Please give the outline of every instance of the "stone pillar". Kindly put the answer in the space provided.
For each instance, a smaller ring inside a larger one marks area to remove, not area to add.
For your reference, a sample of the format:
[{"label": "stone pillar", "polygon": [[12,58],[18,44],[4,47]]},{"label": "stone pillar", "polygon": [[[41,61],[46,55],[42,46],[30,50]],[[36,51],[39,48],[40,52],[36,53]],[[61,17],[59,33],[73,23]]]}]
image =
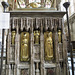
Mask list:
[{"label": "stone pillar", "polygon": [[[61,75],[60,74],[60,69],[59,59],[58,46],[58,34],[59,33],[55,32],[55,41],[54,39],[55,44],[54,42],[55,48],[55,53],[56,65],[56,75]],[[59,74],[58,74],[58,73],[59,73]]]},{"label": "stone pillar", "polygon": [[35,73],[36,71],[35,75],[40,75],[39,72],[39,62],[36,62],[36,68]]},{"label": "stone pillar", "polygon": [[59,58],[58,47],[58,39],[57,26],[57,19],[53,19],[55,20],[55,24],[54,33],[54,44],[55,48],[54,46],[55,53],[56,65],[56,75],[60,75],[60,70],[59,66],[60,66],[59,62]]},{"label": "stone pillar", "polygon": [[9,63],[10,59],[9,61],[10,51],[10,40],[9,40],[11,35],[10,34],[9,32],[7,39],[7,51],[8,49],[7,54],[7,64],[9,64]]},{"label": "stone pillar", "polygon": [[20,70],[18,66],[17,69],[17,75],[20,75]]},{"label": "stone pillar", "polygon": [[59,50],[58,48],[59,52],[58,50],[59,54],[59,61],[62,62],[63,60],[63,47],[62,43],[59,43],[58,46]]},{"label": "stone pillar", "polygon": [[40,68],[41,70],[41,75],[44,75],[44,39],[43,28],[43,24],[42,20],[44,19],[41,19],[41,28],[40,41],[40,52],[41,64]]},{"label": "stone pillar", "polygon": [[10,59],[10,63],[14,63],[15,61],[15,55],[14,46],[10,47],[10,57],[9,55]]},{"label": "stone pillar", "polygon": [[17,75],[17,65],[14,65],[14,75]]},{"label": "stone pillar", "polygon": [[11,65],[9,63],[8,67],[9,65],[9,74],[7,75],[11,75]]},{"label": "stone pillar", "polygon": [[68,44],[66,37],[64,29],[64,22],[62,18],[62,36],[63,48],[63,67],[64,65],[63,70],[64,75],[68,75],[68,70],[67,61],[68,63],[67,56],[67,42]]},{"label": "stone pillar", "polygon": [[[19,23],[17,17],[16,20],[16,30],[15,43],[15,60],[14,71],[16,71],[15,75],[16,73],[16,75],[20,75],[20,72],[18,66],[19,65],[20,61],[20,36],[18,30],[19,32]],[[17,70],[16,68],[17,67]],[[17,65],[17,66],[16,66],[16,65]]]},{"label": "stone pillar", "polygon": [[10,66],[6,65],[6,75],[9,75],[9,67]]},{"label": "stone pillar", "polygon": [[[67,57],[67,42],[66,44],[67,40],[65,39],[63,39],[63,58],[64,62],[63,60],[64,68],[64,75],[67,75],[67,60],[68,62]],[[63,38],[65,38],[66,35],[63,34]]]},{"label": "stone pillar", "polygon": [[33,73],[36,71],[33,71],[34,62],[33,61],[33,49],[34,43],[34,39],[33,26],[33,18],[31,22],[31,27],[30,32],[31,30],[30,37],[31,37],[30,40],[30,47],[31,55],[30,53],[31,57],[31,61],[29,62],[31,62],[30,67],[31,65],[30,70],[31,68],[30,73],[31,75],[35,75]]}]

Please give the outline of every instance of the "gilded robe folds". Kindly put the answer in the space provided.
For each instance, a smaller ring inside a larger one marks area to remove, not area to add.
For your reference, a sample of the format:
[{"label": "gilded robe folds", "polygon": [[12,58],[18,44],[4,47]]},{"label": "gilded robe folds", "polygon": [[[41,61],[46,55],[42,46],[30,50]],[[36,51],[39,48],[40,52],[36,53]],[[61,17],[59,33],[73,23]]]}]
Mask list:
[{"label": "gilded robe folds", "polygon": [[16,31],[12,31],[11,34],[11,44],[14,45],[15,45],[15,39]]},{"label": "gilded robe folds", "polygon": [[45,60],[49,60],[48,61],[53,59],[53,41],[52,36],[52,32],[45,32],[44,35],[44,39],[45,51]]},{"label": "gilded robe folds", "polygon": [[34,30],[34,42],[35,44],[39,44],[40,42],[40,31],[36,30],[35,32]]},{"label": "gilded robe folds", "polygon": [[21,61],[29,61],[29,33],[27,32],[22,32],[21,35]]}]

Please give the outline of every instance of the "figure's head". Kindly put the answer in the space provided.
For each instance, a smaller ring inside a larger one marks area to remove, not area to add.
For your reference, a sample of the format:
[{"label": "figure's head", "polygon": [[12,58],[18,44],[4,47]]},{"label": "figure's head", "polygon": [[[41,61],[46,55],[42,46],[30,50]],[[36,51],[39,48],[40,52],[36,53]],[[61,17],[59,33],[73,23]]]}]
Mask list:
[{"label": "figure's head", "polygon": [[52,37],[52,32],[49,32],[48,35],[48,37]]},{"label": "figure's head", "polygon": [[23,37],[24,35],[24,39],[26,37],[26,33],[24,33]]}]

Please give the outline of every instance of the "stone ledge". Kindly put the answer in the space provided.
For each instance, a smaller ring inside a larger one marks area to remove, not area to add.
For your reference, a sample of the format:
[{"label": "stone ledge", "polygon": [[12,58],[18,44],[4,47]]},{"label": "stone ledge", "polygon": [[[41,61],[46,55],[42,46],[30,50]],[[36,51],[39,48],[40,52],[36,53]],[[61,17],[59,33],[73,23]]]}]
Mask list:
[{"label": "stone ledge", "polygon": [[11,17],[59,17],[61,18],[67,13],[63,11],[50,10],[21,10],[23,11],[19,10],[15,10],[17,11],[10,11],[6,13],[10,13]]},{"label": "stone ledge", "polygon": [[44,64],[45,68],[55,68],[56,66],[56,64]]}]

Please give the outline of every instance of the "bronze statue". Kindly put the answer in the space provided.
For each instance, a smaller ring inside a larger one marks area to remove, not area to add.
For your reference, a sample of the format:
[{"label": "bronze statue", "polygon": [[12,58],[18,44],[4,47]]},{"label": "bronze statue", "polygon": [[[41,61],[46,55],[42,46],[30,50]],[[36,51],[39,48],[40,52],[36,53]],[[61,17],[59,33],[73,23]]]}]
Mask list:
[{"label": "bronze statue", "polygon": [[29,61],[29,33],[27,32],[22,32],[21,35],[21,61]]},{"label": "bronze statue", "polygon": [[40,42],[40,31],[36,30],[35,32],[34,30],[34,42],[35,44],[39,44]]},{"label": "bronze statue", "polygon": [[53,58],[53,41],[52,36],[52,32],[45,32],[44,34],[44,38],[45,50],[45,60],[48,61],[52,60]]},{"label": "bronze statue", "polygon": [[15,39],[16,31],[15,30],[11,32],[11,44],[14,45],[15,45]]},{"label": "bronze statue", "polygon": [[61,30],[58,30],[58,42],[61,43]]}]

